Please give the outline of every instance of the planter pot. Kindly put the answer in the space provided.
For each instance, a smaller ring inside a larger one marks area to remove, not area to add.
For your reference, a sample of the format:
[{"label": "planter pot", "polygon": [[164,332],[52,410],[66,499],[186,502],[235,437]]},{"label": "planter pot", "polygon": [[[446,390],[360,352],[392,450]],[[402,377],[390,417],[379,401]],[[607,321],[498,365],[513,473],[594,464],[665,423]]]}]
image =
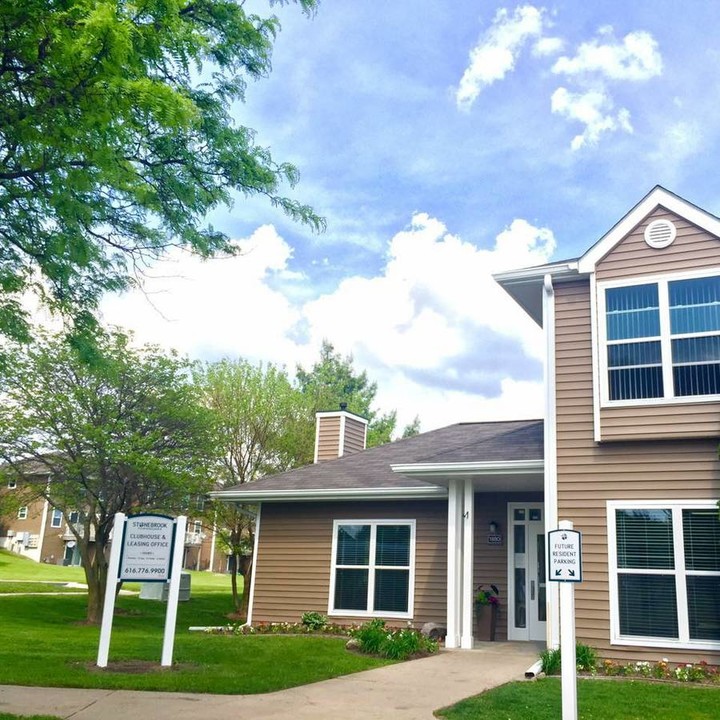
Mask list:
[{"label": "planter pot", "polygon": [[498,608],[498,604],[490,604],[486,605],[475,605],[475,622],[474,635],[476,640],[481,641],[494,641],[497,622]]}]

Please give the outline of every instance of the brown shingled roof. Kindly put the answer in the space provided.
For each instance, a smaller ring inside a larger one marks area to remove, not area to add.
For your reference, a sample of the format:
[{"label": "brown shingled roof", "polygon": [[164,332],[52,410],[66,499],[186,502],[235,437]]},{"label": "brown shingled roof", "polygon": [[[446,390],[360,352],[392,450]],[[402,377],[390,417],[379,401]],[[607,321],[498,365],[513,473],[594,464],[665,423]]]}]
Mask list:
[{"label": "brown shingled roof", "polygon": [[506,462],[510,461],[539,460],[543,459],[543,421],[539,420],[473,423],[460,423],[331,460],[266,477],[257,481],[225,489],[233,494],[262,491],[268,493],[301,490],[397,489],[423,486],[432,487],[431,483],[393,473],[391,466],[399,464],[424,463]]}]

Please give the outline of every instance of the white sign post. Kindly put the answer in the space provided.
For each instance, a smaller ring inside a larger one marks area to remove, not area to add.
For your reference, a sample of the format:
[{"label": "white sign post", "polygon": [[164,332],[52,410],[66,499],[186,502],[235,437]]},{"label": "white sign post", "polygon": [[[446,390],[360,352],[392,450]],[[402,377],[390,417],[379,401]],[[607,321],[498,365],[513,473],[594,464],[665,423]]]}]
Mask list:
[{"label": "white sign post", "polygon": [[582,581],[582,540],[581,533],[573,530],[573,523],[569,521],[560,521],[558,525],[559,529],[548,533],[548,551],[549,581],[560,582],[560,625],[562,672],[562,720],[577,720],[577,682],[575,628],[574,584]]},{"label": "white sign post", "polygon": [[171,666],[184,541],[187,519],[184,515],[174,519],[168,516],[153,514],[144,514],[127,517],[122,513],[117,513],[114,520],[113,539],[110,554],[97,662],[98,667],[107,667],[117,585],[118,581],[163,582],[170,580],[161,665]]}]

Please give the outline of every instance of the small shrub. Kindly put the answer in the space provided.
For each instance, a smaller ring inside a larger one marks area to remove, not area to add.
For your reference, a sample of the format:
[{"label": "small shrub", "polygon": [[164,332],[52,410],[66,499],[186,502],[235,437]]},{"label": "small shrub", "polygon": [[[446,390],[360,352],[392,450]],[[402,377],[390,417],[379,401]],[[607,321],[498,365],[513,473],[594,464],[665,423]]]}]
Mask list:
[{"label": "small shrub", "polygon": [[561,667],[561,652],[559,648],[554,649],[547,649],[541,653],[541,671],[547,675],[556,675],[560,673]]},{"label": "small shrub", "polygon": [[301,624],[311,630],[320,630],[326,626],[328,621],[327,617],[318,612],[304,612],[301,618]]},{"label": "small shrub", "polygon": [[[585,672],[594,672],[597,664],[597,652],[589,646],[579,643],[576,646],[576,669]],[[555,649],[548,649],[542,652],[540,657],[541,661],[541,670],[547,675],[556,675],[560,673],[561,669],[561,650],[557,648]],[[609,674],[606,668],[605,673]]]},{"label": "small shrub", "polygon": [[381,619],[372,619],[350,633],[358,643],[360,651],[369,654],[373,654],[396,660],[404,660],[416,654],[437,652],[438,644],[410,627],[393,630],[386,627],[386,622]]},{"label": "small shrub", "polygon": [[384,620],[377,618],[365,623],[352,633],[353,637],[357,640],[361,651],[370,654],[379,654],[389,634]]},{"label": "small shrub", "polygon": [[586,672],[594,672],[596,668],[598,659],[596,650],[589,646],[581,643],[576,644],[576,664],[578,670]]}]

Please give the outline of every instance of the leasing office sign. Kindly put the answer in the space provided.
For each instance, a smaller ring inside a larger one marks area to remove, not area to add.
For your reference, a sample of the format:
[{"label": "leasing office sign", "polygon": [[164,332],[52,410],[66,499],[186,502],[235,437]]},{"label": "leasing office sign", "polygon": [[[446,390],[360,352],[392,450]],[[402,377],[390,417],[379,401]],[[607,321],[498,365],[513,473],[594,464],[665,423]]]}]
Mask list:
[{"label": "leasing office sign", "polygon": [[127,517],[125,521],[118,579],[122,581],[163,582],[169,580],[175,528],[175,522],[172,517],[156,514],[143,514]]}]

